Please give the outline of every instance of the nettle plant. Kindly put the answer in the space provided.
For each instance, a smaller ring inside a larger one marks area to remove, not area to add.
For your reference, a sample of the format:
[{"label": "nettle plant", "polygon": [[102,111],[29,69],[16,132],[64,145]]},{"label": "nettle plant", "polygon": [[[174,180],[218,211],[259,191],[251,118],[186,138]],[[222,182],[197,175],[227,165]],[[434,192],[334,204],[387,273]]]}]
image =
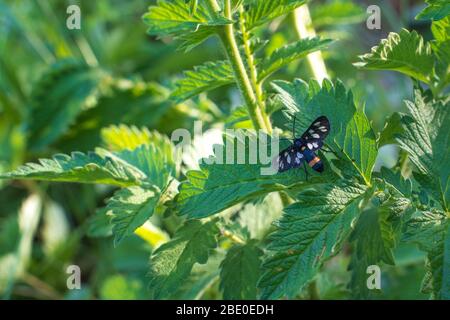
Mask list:
[{"label": "nettle plant", "polygon": [[[199,170],[185,171],[181,153],[168,138],[156,132],[123,125],[105,128],[102,132],[103,147],[87,154],[75,152],[70,155],[59,155],[20,167],[2,178],[106,184],[119,188],[104,208],[99,210],[89,228],[99,233],[111,226],[115,244],[135,233],[143,237],[151,235],[145,223],[154,214],[178,227],[173,236],[153,252],[150,259],[149,288],[154,299],[200,297],[218,281],[224,299],[269,299],[302,297],[303,289],[308,288],[314,298],[314,280],[325,262],[345,249],[345,254],[351,254],[349,287],[353,297],[368,298],[374,293],[367,286],[367,268],[372,265],[395,264],[393,251],[400,242],[415,243],[428,254],[423,290],[438,299],[450,299],[450,277],[449,168],[450,108],[446,88],[449,82],[449,27],[448,6],[437,1],[429,1],[430,5],[421,16],[432,20],[433,41],[425,42],[419,34],[405,30],[391,34],[356,64],[360,68],[398,71],[414,79],[414,98],[406,103],[408,114],[394,113],[380,134],[375,133],[361,106],[355,103],[352,93],[339,81],[276,80],[266,83],[267,78],[281,68],[316,51],[325,49],[331,40],[317,37],[304,38],[280,48],[266,57],[260,49],[268,41],[257,36],[259,27],[304,5],[305,1],[283,0],[212,0],[206,1],[162,0],[149,8],[143,18],[151,35],[174,38],[180,42],[180,48],[188,52],[210,37],[219,37],[226,59],[221,61],[207,62],[185,73],[176,83],[170,99],[180,102],[225,85],[235,84],[242,96],[243,106],[235,110],[225,125],[248,121],[253,129],[262,130],[269,137],[277,130],[286,129],[286,136],[291,136],[292,120],[296,116],[296,137],[318,116],[325,115],[330,120],[331,130],[325,142],[331,153],[318,152],[326,166],[322,175],[310,170],[308,180],[302,168],[271,175],[261,175],[262,164],[238,164],[202,163]],[[394,143],[403,150],[395,167],[374,172],[374,164],[381,146]],[[251,152],[248,141],[228,136],[223,139],[234,141],[235,152],[244,149],[247,161]],[[281,107],[284,116],[285,128],[274,128],[271,114]],[[259,139],[252,132],[248,139]]]}]

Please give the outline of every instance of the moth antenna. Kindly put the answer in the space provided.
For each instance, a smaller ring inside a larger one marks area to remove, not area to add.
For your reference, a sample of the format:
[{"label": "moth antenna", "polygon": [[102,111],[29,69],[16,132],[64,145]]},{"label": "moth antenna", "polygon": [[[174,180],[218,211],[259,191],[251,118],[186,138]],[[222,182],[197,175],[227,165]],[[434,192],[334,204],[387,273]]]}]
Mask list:
[{"label": "moth antenna", "polygon": [[296,119],[296,115],[294,112],[293,127],[292,132],[293,138],[295,141],[295,125]]}]

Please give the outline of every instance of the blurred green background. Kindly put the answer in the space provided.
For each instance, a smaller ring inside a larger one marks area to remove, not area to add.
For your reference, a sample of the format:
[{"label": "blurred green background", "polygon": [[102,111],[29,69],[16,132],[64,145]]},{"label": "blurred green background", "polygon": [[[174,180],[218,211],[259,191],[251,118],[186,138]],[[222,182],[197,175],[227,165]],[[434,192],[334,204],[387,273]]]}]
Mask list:
[{"label": "blurred green background", "polygon": [[[181,104],[176,104],[168,99],[174,80],[185,70],[206,61],[223,57],[218,41],[211,39],[187,54],[176,50],[177,44],[173,39],[158,39],[148,36],[141,17],[153,0],[117,1],[113,0],[91,1],[34,0],[18,1],[0,0],[0,172],[8,171],[23,163],[60,153],[92,150],[100,144],[100,130],[107,126],[120,123],[147,127],[169,135],[176,128],[192,128],[194,120],[202,120],[207,128],[224,120],[239,103],[239,94],[233,86],[225,87]],[[146,277],[149,253],[174,230],[168,222],[151,237],[131,237],[115,248],[107,230],[99,234],[92,231],[96,210],[104,205],[104,199],[115,191],[111,187],[55,183],[51,184],[20,181],[0,182],[0,296],[7,299],[142,299],[148,298]],[[413,85],[407,77],[391,72],[371,72],[358,70],[352,65],[359,55],[367,52],[391,31],[397,32],[402,28],[416,30],[429,40],[429,24],[416,21],[414,17],[424,6],[422,1],[393,0],[363,1],[310,1],[313,24],[318,34],[336,40],[323,54],[330,76],[341,79],[352,90],[359,105],[364,105],[376,131],[380,131],[392,112],[404,110],[403,100],[411,98]],[[382,299],[423,299],[428,297],[419,293],[420,283],[424,273],[422,254],[414,248],[401,246],[396,252],[397,266],[383,269],[383,292],[375,297]],[[317,282],[321,298],[342,299],[350,298],[346,288],[349,278],[347,267],[349,259],[345,252],[327,263]],[[296,39],[290,16],[277,19],[257,31],[271,39],[264,50],[271,51]],[[311,73],[305,61],[298,61],[272,76],[278,79],[311,78]],[[372,4],[380,5],[382,15],[381,30],[367,30],[365,9]],[[77,264],[81,268],[82,290],[68,290],[66,267]],[[81,9],[81,30],[70,30],[66,27],[67,7],[76,3]],[[394,166],[397,151],[389,145],[381,149],[377,166]],[[217,298],[219,294],[216,284],[199,298]]]}]

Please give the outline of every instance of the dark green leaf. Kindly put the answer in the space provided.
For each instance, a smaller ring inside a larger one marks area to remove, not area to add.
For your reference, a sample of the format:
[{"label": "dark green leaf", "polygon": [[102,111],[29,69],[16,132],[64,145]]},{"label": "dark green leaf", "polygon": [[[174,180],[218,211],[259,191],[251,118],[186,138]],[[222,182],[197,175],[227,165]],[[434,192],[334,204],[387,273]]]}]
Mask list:
[{"label": "dark green leaf", "polygon": [[367,191],[366,186],[346,182],[335,185],[326,185],[314,191],[306,191],[298,197],[300,201],[286,208],[283,216],[279,222],[277,231],[270,236],[272,241],[268,247],[273,253],[263,264],[264,272],[258,286],[262,289],[261,299],[275,299],[283,296],[294,297],[315,275],[324,261],[337,253],[340,247],[351,231],[354,224],[358,218],[360,211],[359,206]]},{"label": "dark green leaf", "polygon": [[160,299],[168,297],[177,291],[191,272],[192,268],[196,263],[205,264],[207,261],[211,250],[217,246],[216,237],[219,228],[216,225],[216,221],[202,222],[198,220],[190,220],[185,223],[176,233],[172,240],[160,246],[153,254],[150,261],[150,273],[149,271],[150,282],[149,286],[153,293],[154,299]]},{"label": "dark green leaf", "polygon": [[256,246],[254,240],[246,244],[237,244],[228,250],[226,256],[221,265],[221,280],[220,287],[223,292],[223,298],[229,300],[235,300],[256,299],[256,287],[260,274],[260,265],[261,263],[260,256],[264,253]]},{"label": "dark green leaf", "polygon": [[416,16],[416,19],[421,20],[438,20],[442,19],[447,16],[450,15],[450,3],[446,0],[426,0],[427,5],[429,5]]}]

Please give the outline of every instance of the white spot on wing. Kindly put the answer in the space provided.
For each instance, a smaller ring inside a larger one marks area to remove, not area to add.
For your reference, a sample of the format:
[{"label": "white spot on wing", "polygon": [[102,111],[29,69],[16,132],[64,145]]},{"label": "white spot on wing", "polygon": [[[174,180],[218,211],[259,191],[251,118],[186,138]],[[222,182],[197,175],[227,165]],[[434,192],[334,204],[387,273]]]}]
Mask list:
[{"label": "white spot on wing", "polygon": [[316,139],[320,138],[320,135],[316,133],[312,134],[313,139],[314,138],[318,138]]},{"label": "white spot on wing", "polygon": [[291,158],[288,154],[287,158],[287,162],[290,163],[291,162]]},{"label": "white spot on wing", "polygon": [[313,147],[311,143],[308,143],[307,145],[309,149],[312,149]]},{"label": "white spot on wing", "polygon": [[318,148],[318,143],[317,142],[313,142],[313,144],[314,148]]},{"label": "white spot on wing", "polygon": [[302,154],[299,152],[297,152],[297,158],[301,159],[302,157],[303,159],[303,154]]}]

